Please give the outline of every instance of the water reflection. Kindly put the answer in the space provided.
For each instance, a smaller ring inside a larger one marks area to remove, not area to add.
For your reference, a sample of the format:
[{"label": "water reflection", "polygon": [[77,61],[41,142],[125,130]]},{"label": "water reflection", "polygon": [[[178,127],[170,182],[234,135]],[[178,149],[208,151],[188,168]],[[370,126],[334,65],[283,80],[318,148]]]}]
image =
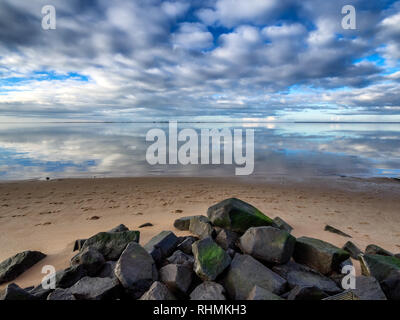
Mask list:
[{"label": "water reflection", "polygon": [[[152,143],[144,141],[147,131],[153,128],[161,128],[168,132],[168,124],[109,123],[61,124],[0,124],[0,180],[43,178],[48,176],[53,178],[68,177],[142,176],[157,175],[212,176],[233,176],[235,166],[217,165],[168,165],[150,166],[145,160],[146,149]],[[240,125],[236,124],[196,124],[180,123],[179,128],[193,128],[199,131],[203,128],[255,128],[255,163],[254,176],[280,175],[313,176],[327,175],[374,176],[400,177],[400,125],[396,124],[296,124],[280,123],[268,124],[252,123]]]}]

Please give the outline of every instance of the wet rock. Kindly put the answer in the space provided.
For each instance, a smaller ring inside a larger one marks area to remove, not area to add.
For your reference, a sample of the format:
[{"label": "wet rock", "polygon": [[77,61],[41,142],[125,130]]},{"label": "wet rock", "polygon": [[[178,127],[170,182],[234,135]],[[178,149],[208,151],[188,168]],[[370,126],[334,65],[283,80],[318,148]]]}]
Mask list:
[{"label": "wet rock", "polygon": [[326,225],[324,229],[326,231],[340,235],[345,237],[352,238],[351,236],[347,234],[336,228],[329,225]]},{"label": "wet rock", "polygon": [[339,271],[340,265],[341,263],[350,257],[349,253],[331,244],[321,240],[307,237],[302,237],[297,239],[295,249],[293,256],[294,260],[299,263],[304,264],[324,274],[328,274],[334,271]]},{"label": "wet rock", "polygon": [[48,295],[47,300],[76,300],[76,299],[68,289],[62,289],[58,288]]},{"label": "wet rock", "polygon": [[328,297],[328,295],[323,291],[317,287],[315,286],[295,286],[290,292],[288,296],[288,300],[321,300]]},{"label": "wet rock", "polygon": [[240,247],[243,252],[252,256],[257,259],[270,263],[283,264],[289,261],[294,251],[296,243],[296,238],[295,238],[285,231],[272,227],[253,227],[248,229],[240,239]]},{"label": "wet rock", "polygon": [[29,293],[36,297],[39,300],[46,300],[48,296],[53,290],[51,289],[47,289],[43,288],[41,284],[29,291]]},{"label": "wet rock", "polygon": [[400,301],[400,271],[392,271],[381,283],[381,287],[383,290],[385,294],[388,299]]},{"label": "wet rock", "polygon": [[88,239],[83,245],[82,250],[86,249],[88,247],[92,247],[96,249],[103,255],[106,260],[117,260],[120,256],[129,243],[134,242],[139,242],[140,232],[138,231],[124,231],[120,232],[101,232]]},{"label": "wet rock", "polygon": [[396,258],[397,257],[392,256],[372,255],[366,254],[360,256],[360,262],[362,274],[366,276],[371,276],[375,278],[380,282],[384,281],[391,273],[400,271],[400,259]]},{"label": "wet rock", "polygon": [[289,233],[293,230],[293,227],[291,226],[281,218],[280,217],[276,217],[272,220],[275,222],[276,227]]},{"label": "wet rock", "polygon": [[104,263],[105,263],[105,260],[103,256],[99,251],[92,247],[87,247],[81,251],[71,259],[71,266],[78,265],[82,265],[87,272],[88,276],[93,276],[102,268]]},{"label": "wet rock", "polygon": [[353,263],[351,259],[350,258],[346,260],[341,263],[339,267],[339,270],[344,270],[342,269],[346,266],[353,266]]},{"label": "wet rock", "polygon": [[217,235],[215,240],[217,244],[221,246],[224,250],[228,250],[229,248],[234,249],[236,248],[236,244],[240,236],[238,233],[229,230],[223,229],[222,229]]},{"label": "wet rock", "polygon": [[102,267],[96,276],[98,277],[105,278],[115,278],[116,276],[114,270],[115,270],[116,262],[114,261],[106,261],[108,262],[104,263]]},{"label": "wet rock", "polygon": [[79,280],[87,275],[87,272],[85,268],[81,265],[76,265],[66,269],[56,272],[56,287],[59,288],[68,288],[75,284]]},{"label": "wet rock", "polygon": [[130,230],[123,224],[121,224],[108,231],[109,232],[126,232]]},{"label": "wet rock", "polygon": [[212,281],[216,279],[229,265],[231,263],[231,259],[229,255],[209,237],[202,240],[195,242],[192,246],[192,250],[194,255],[195,261],[194,266],[194,270],[201,279],[205,281]]},{"label": "wet rock", "polygon": [[231,298],[237,300],[242,300],[247,298],[255,285],[259,286],[275,294],[280,295],[286,290],[287,281],[252,257],[248,255],[242,255],[237,253],[232,261],[225,278],[224,279],[224,286]]},{"label": "wet rock", "polygon": [[160,276],[160,280],[173,292],[179,294],[186,294],[192,282],[193,273],[192,269],[186,266],[175,264],[170,264],[163,267],[159,270]]},{"label": "wet rock", "polygon": [[27,291],[21,288],[17,285],[14,283],[7,285],[7,286],[2,294],[0,294],[0,300],[12,300],[10,301],[19,300],[38,300],[35,296],[31,294]]},{"label": "wet rock", "polygon": [[394,254],[376,245],[372,244],[371,244],[367,246],[365,250],[365,254],[375,255],[390,256],[394,256]]},{"label": "wet rock", "polygon": [[176,300],[175,296],[171,293],[166,285],[161,282],[157,281],[155,281],[152,285],[147,292],[146,291],[140,299],[141,300],[157,300],[161,301],[168,300]]},{"label": "wet rock", "polygon": [[190,268],[192,268],[194,263],[194,257],[190,255],[188,255],[179,250],[176,250],[171,256],[166,259],[170,264],[177,264],[186,266]]},{"label": "wet rock", "polygon": [[201,239],[203,239],[207,237],[212,237],[214,234],[214,230],[210,222],[207,217],[203,216],[195,216],[190,220],[189,231],[197,236]]},{"label": "wet rock", "polygon": [[77,239],[79,240],[75,240],[73,251],[80,251],[82,248],[84,244],[87,239]]},{"label": "wet rock", "polygon": [[353,259],[358,259],[358,256],[363,253],[353,242],[349,241],[341,248],[344,250],[348,252]]},{"label": "wet rock", "polygon": [[183,217],[179,218],[174,221],[174,227],[179,230],[184,231],[188,231],[189,229],[190,224],[190,220],[194,217],[199,217],[200,215],[198,216],[193,216]]},{"label": "wet rock", "polygon": [[11,281],[15,279],[42,259],[46,257],[46,255],[40,252],[36,251],[24,251],[13,256],[7,259],[0,263],[0,284]]},{"label": "wet rock", "polygon": [[150,287],[152,283],[158,279],[158,274],[154,260],[148,252],[136,242],[131,242],[120,256],[115,268],[115,274],[125,289],[127,289],[134,299],[141,297]]},{"label": "wet rock", "polygon": [[154,261],[158,264],[164,259],[172,254],[177,246],[179,242],[179,240],[173,232],[169,231],[163,231],[157,235],[150,240],[144,247],[147,251],[153,257]]},{"label": "wet rock", "polygon": [[385,295],[381,288],[380,284],[379,283],[376,279],[372,277],[371,277],[360,276],[356,277],[356,289],[352,289],[349,291],[352,291],[355,295],[359,297],[360,300],[387,300]]},{"label": "wet rock", "polygon": [[285,300],[283,299],[277,295],[274,294],[268,290],[265,289],[256,285],[255,285],[251,291],[246,299],[247,300]]},{"label": "wet rock", "polygon": [[208,300],[212,301],[221,300],[226,300],[225,294],[225,290],[223,286],[217,283],[209,281],[205,281],[199,285],[194,289],[190,295],[190,299],[193,300]]},{"label": "wet rock", "polygon": [[276,226],[275,222],[270,218],[265,215],[259,210],[253,206],[241,200],[234,198],[227,199],[209,208],[207,214],[210,221],[216,226],[238,232],[243,233],[250,227],[267,226]]},{"label": "wet rock", "polygon": [[179,244],[176,249],[179,250],[180,250],[185,253],[191,255],[192,253],[192,244],[197,241],[199,240],[199,238],[190,236],[189,236]]},{"label": "wet rock", "polygon": [[67,290],[77,298],[75,299],[82,300],[95,300],[110,299],[116,296],[120,285],[118,280],[115,278],[98,278],[84,277],[71,287]]}]

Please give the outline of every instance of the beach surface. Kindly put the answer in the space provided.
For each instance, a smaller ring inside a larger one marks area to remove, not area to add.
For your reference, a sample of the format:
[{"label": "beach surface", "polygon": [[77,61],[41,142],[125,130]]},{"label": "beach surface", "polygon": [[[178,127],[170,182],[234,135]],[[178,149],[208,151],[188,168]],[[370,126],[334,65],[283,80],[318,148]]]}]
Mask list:
[{"label": "beach surface", "polygon": [[[19,252],[27,250],[37,250],[47,254],[47,257],[13,281],[22,287],[26,287],[39,284],[44,276],[41,272],[43,265],[52,265],[58,270],[68,267],[71,257],[75,255],[73,248],[74,240],[87,238],[101,231],[106,231],[122,223],[132,230],[140,230],[141,234],[140,244],[144,244],[152,237],[163,230],[172,230],[178,235],[188,235],[173,228],[173,221],[179,217],[202,214],[206,215],[208,207],[226,198],[237,197],[255,206],[271,218],[278,216],[282,218],[295,228],[292,233],[295,237],[306,236],[322,239],[341,247],[346,241],[351,240],[363,250],[369,244],[373,243],[395,253],[400,253],[400,182],[392,179],[365,179],[332,177],[318,178],[301,178],[277,177],[266,179],[212,178],[198,178],[151,177],[145,178],[64,179],[45,181],[0,182],[0,262]],[[323,230],[327,223],[352,236],[352,240]],[[154,226],[137,229],[143,223],[150,223]],[[2,284],[0,290],[7,285]]]}]

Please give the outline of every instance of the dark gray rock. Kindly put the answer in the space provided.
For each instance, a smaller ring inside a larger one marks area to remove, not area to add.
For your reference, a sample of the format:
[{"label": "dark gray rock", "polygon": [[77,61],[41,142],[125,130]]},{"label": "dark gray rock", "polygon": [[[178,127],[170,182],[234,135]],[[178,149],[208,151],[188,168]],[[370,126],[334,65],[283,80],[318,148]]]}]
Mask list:
[{"label": "dark gray rock", "polygon": [[98,278],[84,277],[67,290],[77,298],[75,299],[82,300],[98,300],[109,299],[114,298],[118,296],[117,294],[120,286],[118,279],[114,278]]},{"label": "dark gray rock", "polygon": [[115,278],[116,276],[114,270],[115,270],[116,262],[114,261],[107,261],[102,267],[96,276],[98,277],[105,278]]},{"label": "dark gray rock", "polygon": [[33,295],[27,291],[21,288],[17,285],[14,283],[12,283],[8,285],[7,286],[2,294],[0,294],[0,300],[9,300],[13,301],[20,300],[37,300],[37,298]]},{"label": "dark gray rock", "polygon": [[328,297],[328,294],[327,294],[319,288],[315,286],[295,286],[290,292],[288,296],[288,300],[321,300]]},{"label": "dark gray rock", "polygon": [[334,227],[329,225],[326,225],[324,229],[326,231],[340,235],[344,237],[352,238],[353,237],[349,235]]},{"label": "dark gray rock", "polygon": [[283,264],[289,261],[294,251],[296,243],[296,238],[295,238],[287,232],[273,227],[253,227],[248,229],[240,239],[240,247],[243,252],[250,255],[259,260],[270,263],[279,264]]},{"label": "dark gray rock", "polygon": [[92,247],[87,247],[81,251],[71,259],[71,266],[80,265],[84,267],[87,272],[88,276],[95,276],[98,272],[103,266],[105,262],[105,260],[102,254],[96,249]]},{"label": "dark gray rock", "polygon": [[222,300],[226,300],[225,294],[225,290],[223,286],[217,283],[209,281],[205,281],[199,285],[194,289],[190,295],[190,299],[193,300],[207,300],[211,301]]},{"label": "dark gray rock", "polygon": [[147,292],[146,291],[140,299],[141,300],[156,300],[160,301],[169,300],[176,300],[175,296],[171,293],[166,285],[161,282],[157,281],[155,281],[152,285]]},{"label": "dark gray rock", "polygon": [[353,242],[349,241],[341,248],[344,250],[348,252],[353,259],[358,259],[358,256],[363,253]]},{"label": "dark gray rock", "polygon": [[47,256],[41,252],[35,251],[24,251],[13,256],[7,259],[0,263],[0,284],[8,282],[13,280],[44,258]]},{"label": "dark gray rock", "polygon": [[376,245],[372,244],[371,244],[367,246],[365,250],[365,254],[375,255],[390,256],[394,256],[394,254]]},{"label": "dark gray rock", "polygon": [[184,231],[188,231],[189,229],[190,224],[190,220],[194,217],[199,217],[197,216],[190,216],[186,217],[183,217],[179,218],[174,221],[174,227],[179,230]]},{"label": "dark gray rock", "polygon": [[63,289],[68,288],[75,284],[79,280],[87,275],[87,272],[85,268],[81,265],[76,265],[66,269],[56,272],[56,286],[57,288],[61,288]]},{"label": "dark gray rock", "polygon": [[400,254],[396,254],[394,255],[395,257],[400,259]]},{"label": "dark gray rock", "polygon": [[180,250],[185,253],[191,255],[192,253],[192,244],[198,240],[199,240],[199,238],[190,236],[188,236],[178,245],[176,249],[179,250]]},{"label": "dark gray rock", "polygon": [[293,230],[293,227],[291,226],[281,218],[280,217],[276,217],[272,220],[275,222],[276,227],[289,233]]},{"label": "dark gray rock", "polygon": [[247,300],[285,300],[280,297],[265,289],[256,285],[255,285],[251,291],[246,299]]},{"label": "dark gray rock", "polygon": [[186,266],[175,264],[170,264],[163,267],[159,270],[160,276],[160,280],[173,292],[179,294],[186,294],[192,282],[193,276],[193,270]]},{"label": "dark gray rock", "polygon": [[192,249],[195,260],[194,266],[194,270],[199,277],[205,281],[213,281],[228,267],[231,262],[230,256],[219,246],[214,242],[212,238],[208,237],[208,238],[203,239],[196,242],[192,245]]},{"label": "dark gray rock", "polygon": [[224,250],[228,250],[229,248],[233,249],[237,248],[236,244],[239,239],[240,235],[237,233],[226,229],[222,229],[218,234],[215,239],[215,240],[219,246],[220,245]]},{"label": "dark gray rock", "polygon": [[399,301],[400,299],[400,271],[392,271],[381,283],[381,287],[383,290],[385,294],[388,299],[393,300]]},{"label": "dark gray rock", "polygon": [[138,231],[125,231],[121,232],[102,232],[95,235],[87,240],[84,244],[82,250],[88,247],[92,247],[96,249],[103,255],[106,260],[117,260],[120,256],[129,243],[134,242],[139,242],[140,232]]},{"label": "dark gray rock", "polygon": [[346,260],[341,263],[339,267],[339,270],[344,270],[342,269],[346,266],[353,266],[353,263],[351,259],[350,258]]},{"label": "dark gray rock", "polygon": [[373,255],[366,254],[359,257],[362,274],[366,276],[371,276],[375,278],[380,282],[384,281],[388,277],[395,272],[400,271],[400,259],[393,256],[385,256],[373,254]]},{"label": "dark gray rock", "polygon": [[125,289],[127,289],[134,299],[141,297],[150,287],[152,283],[158,279],[158,274],[154,260],[148,252],[136,242],[131,242],[120,256],[115,268],[115,274]]},{"label": "dark gray rock", "polygon": [[194,263],[194,257],[190,255],[188,255],[179,250],[176,250],[171,256],[166,259],[168,263],[173,264],[177,264],[186,266],[190,268],[192,268]]},{"label": "dark gray rock", "polygon": [[227,199],[209,208],[207,214],[210,221],[216,226],[238,232],[243,233],[250,227],[267,226],[276,226],[275,222],[270,218],[265,215],[259,210],[253,206],[241,200],[234,198]]},{"label": "dark gray rock", "polygon": [[169,231],[163,231],[157,235],[150,240],[144,247],[147,251],[153,258],[158,265],[161,261],[172,254],[176,248],[179,242],[179,240],[173,232]]},{"label": "dark gray rock", "polygon": [[121,224],[108,231],[109,232],[125,232],[129,231],[129,227],[128,229],[124,224]]},{"label": "dark gray rock", "polygon": [[357,277],[356,278],[356,289],[352,289],[349,291],[351,291],[361,300],[387,300],[385,295],[381,288],[378,281],[375,278],[371,277],[359,276]]},{"label": "dark gray rock", "polygon": [[214,230],[210,222],[207,217],[203,216],[195,216],[190,220],[189,231],[197,236],[201,239],[203,239],[207,237],[212,237],[214,234]]},{"label": "dark gray rock", "polygon": [[82,248],[84,244],[87,239],[77,239],[79,240],[75,240],[73,251],[80,251]]},{"label": "dark gray rock", "polygon": [[62,289],[58,288],[48,295],[47,300],[59,300],[57,301],[64,300],[76,300],[76,299],[71,293],[68,289]]},{"label": "dark gray rock", "polygon": [[247,298],[255,285],[259,286],[275,294],[280,295],[285,291],[287,283],[286,280],[281,277],[259,262],[249,255],[242,255],[237,253],[234,258],[223,281],[224,286],[231,298],[237,300],[242,300]]},{"label": "dark gray rock", "polygon": [[44,289],[41,284],[29,291],[29,293],[36,297],[39,300],[46,300],[48,296],[53,290],[51,289]]},{"label": "dark gray rock", "polygon": [[293,256],[294,260],[299,263],[304,264],[324,274],[328,274],[334,271],[340,271],[340,264],[344,261],[350,257],[349,253],[331,244],[321,240],[307,237],[302,237],[297,239],[295,249]]}]

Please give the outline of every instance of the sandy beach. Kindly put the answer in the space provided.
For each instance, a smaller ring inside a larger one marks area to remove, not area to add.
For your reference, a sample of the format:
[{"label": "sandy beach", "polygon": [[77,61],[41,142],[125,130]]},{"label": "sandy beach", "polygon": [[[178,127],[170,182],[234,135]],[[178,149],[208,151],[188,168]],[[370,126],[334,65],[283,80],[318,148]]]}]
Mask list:
[{"label": "sandy beach", "polygon": [[[173,223],[176,218],[192,215],[206,214],[207,208],[223,199],[236,197],[252,204],[272,218],[279,216],[294,227],[293,235],[316,237],[340,246],[350,239],[324,231],[325,224],[329,224],[351,235],[353,242],[363,249],[369,244],[374,243],[396,253],[400,252],[400,182],[391,179],[321,178],[304,179],[274,178],[266,180],[253,180],[210,178],[116,178],[94,179],[68,179],[45,181],[0,182],[0,261],[24,250],[39,250],[49,256],[13,281],[22,287],[26,287],[37,284],[42,280],[41,268],[45,265],[53,265],[58,270],[68,267],[70,259],[74,254],[72,250],[75,239],[86,238],[98,232],[108,230],[121,223],[132,229],[141,231],[141,244],[145,243],[153,236],[163,230],[172,230],[178,235],[186,235],[173,228]],[[140,225],[148,222],[154,226],[137,229]],[[0,289],[7,285],[3,284]]]}]

